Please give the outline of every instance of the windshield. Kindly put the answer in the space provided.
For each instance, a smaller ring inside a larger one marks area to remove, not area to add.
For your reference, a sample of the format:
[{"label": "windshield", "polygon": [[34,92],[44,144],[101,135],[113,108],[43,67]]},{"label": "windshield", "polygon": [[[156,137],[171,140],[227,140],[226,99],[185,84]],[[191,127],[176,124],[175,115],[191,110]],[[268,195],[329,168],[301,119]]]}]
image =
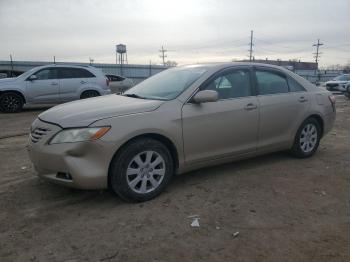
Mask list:
[{"label": "windshield", "polygon": [[342,75],[335,77],[334,80],[341,81],[350,81],[350,75]]},{"label": "windshield", "polygon": [[206,72],[207,68],[202,66],[192,66],[190,67],[183,67],[168,69],[149,78],[138,84],[132,88],[127,91],[124,95],[126,95],[147,99],[170,100],[175,98],[179,95],[193,83],[202,75]]}]

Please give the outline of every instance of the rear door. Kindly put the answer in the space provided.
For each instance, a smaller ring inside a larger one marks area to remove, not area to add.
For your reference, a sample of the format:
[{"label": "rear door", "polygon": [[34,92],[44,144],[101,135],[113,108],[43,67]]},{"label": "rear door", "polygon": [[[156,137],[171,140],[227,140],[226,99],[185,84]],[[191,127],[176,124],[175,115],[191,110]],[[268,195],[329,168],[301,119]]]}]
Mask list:
[{"label": "rear door", "polygon": [[256,67],[255,70],[256,82],[260,112],[258,150],[270,150],[284,148],[293,141],[297,128],[305,118],[307,114],[309,106],[309,95],[302,86],[293,79],[285,74],[281,71],[262,67]]},{"label": "rear door", "polygon": [[245,67],[226,70],[214,76],[199,89],[204,90],[214,90],[218,92],[219,96],[219,101],[198,104],[189,102],[184,105],[182,110],[183,132],[184,146],[186,162],[191,163],[213,159],[234,156],[256,151],[257,144],[258,112],[258,102],[251,84],[251,71],[249,67]]},{"label": "rear door", "polygon": [[91,83],[95,78],[95,76],[87,70],[82,68],[64,67],[58,68],[58,76],[60,80],[60,90],[59,90],[61,102],[65,102],[79,99],[81,92],[79,92]]},{"label": "rear door", "polygon": [[28,102],[37,103],[59,103],[59,88],[60,84],[57,75],[57,68],[44,68],[32,74],[38,78],[35,80],[29,80],[30,75],[26,80],[26,94]]}]

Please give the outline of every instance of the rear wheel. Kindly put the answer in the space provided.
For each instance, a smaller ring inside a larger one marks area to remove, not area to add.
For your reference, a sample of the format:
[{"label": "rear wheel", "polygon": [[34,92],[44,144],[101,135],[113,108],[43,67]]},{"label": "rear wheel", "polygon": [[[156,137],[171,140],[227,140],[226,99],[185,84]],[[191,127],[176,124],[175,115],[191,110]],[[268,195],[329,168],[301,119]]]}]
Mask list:
[{"label": "rear wheel", "polygon": [[89,91],[85,91],[82,93],[80,98],[83,99],[89,98],[99,96],[101,95],[96,91],[92,90],[87,90]]},{"label": "rear wheel", "polygon": [[9,113],[14,113],[19,112],[22,110],[24,102],[22,97],[18,94],[13,92],[9,92],[1,94],[0,99],[0,108],[2,112]]},{"label": "rear wheel", "polygon": [[321,128],[319,122],[314,118],[308,118],[308,119],[304,121],[298,130],[298,131],[295,138],[294,144],[291,150],[292,154],[296,157],[301,158],[306,158],[311,156],[316,152],[319,145],[320,140],[321,136]]},{"label": "rear wheel", "polygon": [[124,147],[116,156],[112,161],[110,172],[110,181],[109,179],[110,188],[124,200],[135,202],[140,202],[149,200],[159,195],[169,183],[173,175],[174,171],[173,159],[167,147],[157,140],[146,138],[134,140]]}]

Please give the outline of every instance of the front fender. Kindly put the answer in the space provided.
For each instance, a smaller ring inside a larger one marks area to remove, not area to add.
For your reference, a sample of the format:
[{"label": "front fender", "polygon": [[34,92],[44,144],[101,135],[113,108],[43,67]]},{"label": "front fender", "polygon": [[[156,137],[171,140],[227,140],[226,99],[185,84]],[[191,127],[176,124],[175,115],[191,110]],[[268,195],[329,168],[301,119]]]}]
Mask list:
[{"label": "front fender", "polygon": [[23,89],[18,87],[18,86],[13,85],[10,85],[6,86],[0,87],[0,95],[1,93],[10,92],[16,92],[21,94],[25,102],[27,102],[27,101],[24,90]]}]

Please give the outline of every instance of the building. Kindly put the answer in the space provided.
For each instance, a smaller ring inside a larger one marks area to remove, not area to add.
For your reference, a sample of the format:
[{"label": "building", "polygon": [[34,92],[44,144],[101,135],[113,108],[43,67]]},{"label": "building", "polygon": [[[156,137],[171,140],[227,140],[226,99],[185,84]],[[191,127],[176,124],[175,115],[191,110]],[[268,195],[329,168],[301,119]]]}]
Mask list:
[{"label": "building", "polygon": [[245,60],[239,60],[242,62],[251,62],[268,64],[280,66],[284,67],[292,71],[308,80],[313,83],[325,82],[331,80],[336,76],[343,73],[343,70],[318,70],[317,63],[313,62],[302,62],[299,60],[291,60],[285,61],[281,60],[255,59],[253,61]]},{"label": "building", "polygon": [[[279,59],[277,60],[268,60],[267,58],[265,59],[254,59],[253,62],[260,63],[275,65],[284,67],[292,71],[313,71],[317,70],[317,63],[313,62],[302,62],[299,60],[292,60],[284,61]],[[239,61],[246,62],[251,62],[248,60],[241,60]]]}]

